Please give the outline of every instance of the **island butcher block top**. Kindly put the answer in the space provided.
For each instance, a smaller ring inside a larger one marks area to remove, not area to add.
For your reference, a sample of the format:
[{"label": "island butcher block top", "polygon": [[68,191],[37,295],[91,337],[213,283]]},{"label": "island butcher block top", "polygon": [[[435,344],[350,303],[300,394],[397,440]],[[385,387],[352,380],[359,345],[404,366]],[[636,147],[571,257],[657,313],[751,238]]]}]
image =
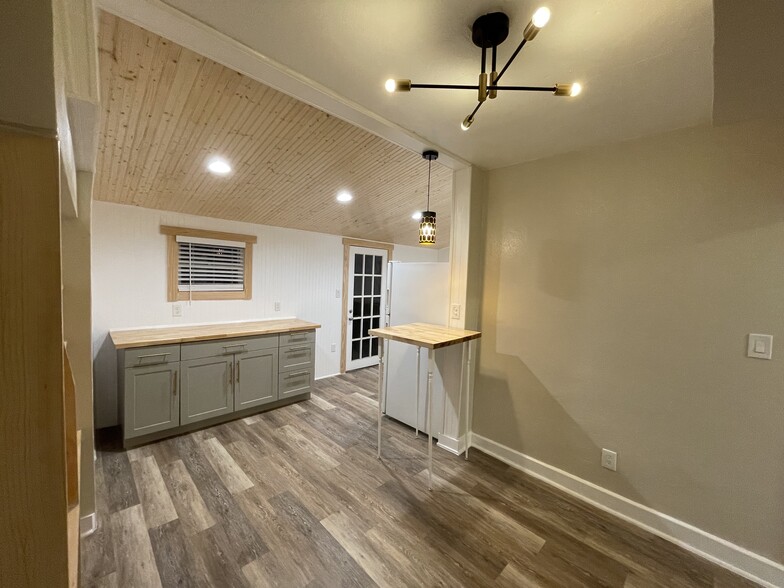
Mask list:
[{"label": "island butcher block top", "polygon": [[140,329],[118,330],[109,331],[114,344],[117,349],[131,348],[209,340],[226,339],[241,337],[306,331],[320,328],[321,325],[297,319],[282,319],[278,320],[269,320],[201,325],[158,327]]},{"label": "island butcher block top", "polygon": [[481,337],[481,332],[441,326],[423,323],[412,323],[403,325],[371,329],[369,333],[374,336],[410,344],[431,349],[436,349],[476,339]]}]

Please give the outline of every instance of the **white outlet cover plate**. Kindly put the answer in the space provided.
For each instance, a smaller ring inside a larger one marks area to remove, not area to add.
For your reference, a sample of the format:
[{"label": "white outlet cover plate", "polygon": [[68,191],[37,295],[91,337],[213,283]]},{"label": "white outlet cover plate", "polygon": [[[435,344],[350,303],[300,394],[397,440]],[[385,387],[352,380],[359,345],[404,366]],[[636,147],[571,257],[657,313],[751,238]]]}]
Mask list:
[{"label": "white outlet cover plate", "polygon": [[604,468],[614,471],[617,471],[617,452],[606,449],[602,449],[602,459],[601,463]]},{"label": "white outlet cover plate", "polygon": [[772,359],[772,348],[773,336],[765,334],[755,334],[751,333],[748,337],[747,356],[751,358],[767,359],[768,360]]}]

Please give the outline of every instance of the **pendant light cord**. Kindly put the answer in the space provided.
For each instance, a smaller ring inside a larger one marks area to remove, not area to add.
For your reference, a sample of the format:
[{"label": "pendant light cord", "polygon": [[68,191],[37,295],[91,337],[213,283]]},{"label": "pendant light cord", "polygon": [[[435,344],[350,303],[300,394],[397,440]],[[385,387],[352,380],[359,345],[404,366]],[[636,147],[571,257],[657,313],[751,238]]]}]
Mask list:
[{"label": "pendant light cord", "polygon": [[429,163],[428,170],[428,177],[427,198],[427,209],[429,212],[430,208],[429,203],[430,191],[431,177],[431,173],[432,159],[428,159]]}]

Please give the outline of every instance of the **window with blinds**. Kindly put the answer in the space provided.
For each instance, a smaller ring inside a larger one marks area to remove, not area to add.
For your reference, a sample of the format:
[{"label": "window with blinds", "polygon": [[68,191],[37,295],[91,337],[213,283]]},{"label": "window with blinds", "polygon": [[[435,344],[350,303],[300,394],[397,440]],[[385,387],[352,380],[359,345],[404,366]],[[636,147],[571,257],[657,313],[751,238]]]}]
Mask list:
[{"label": "window with blinds", "polygon": [[245,290],[245,243],[230,242],[210,239],[197,239],[185,237],[177,237],[178,253],[178,291],[183,292],[198,292],[241,291]]},{"label": "window with blinds", "polygon": [[160,230],[167,238],[167,301],[189,300],[248,300],[252,298],[252,288],[253,246],[257,241],[257,236],[163,225]]}]

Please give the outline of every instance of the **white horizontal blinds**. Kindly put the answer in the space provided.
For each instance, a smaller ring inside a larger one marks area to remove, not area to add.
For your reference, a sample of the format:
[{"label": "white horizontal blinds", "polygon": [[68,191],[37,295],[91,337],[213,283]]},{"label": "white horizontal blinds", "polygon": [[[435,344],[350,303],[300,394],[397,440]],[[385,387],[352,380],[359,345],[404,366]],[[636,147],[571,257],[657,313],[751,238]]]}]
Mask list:
[{"label": "white horizontal blinds", "polygon": [[245,289],[244,282],[245,243],[193,237],[177,236],[178,248],[178,289],[183,292],[206,291],[241,291]]}]

